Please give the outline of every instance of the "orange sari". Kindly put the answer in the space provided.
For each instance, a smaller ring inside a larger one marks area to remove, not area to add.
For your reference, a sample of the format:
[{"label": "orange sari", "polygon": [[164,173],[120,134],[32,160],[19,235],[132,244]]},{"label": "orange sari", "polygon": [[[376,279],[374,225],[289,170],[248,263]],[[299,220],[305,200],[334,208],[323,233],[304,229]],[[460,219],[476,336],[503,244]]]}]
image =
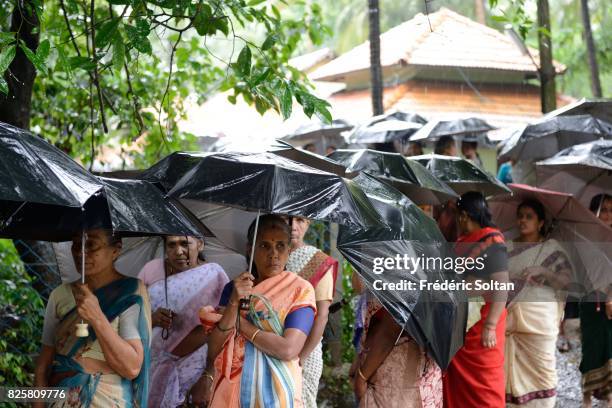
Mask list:
[{"label": "orange sari", "polygon": [[[240,390],[245,354],[245,348],[249,340],[240,335],[235,336],[235,328],[233,332],[227,339],[222,350],[215,360],[215,376],[213,386],[213,394],[210,407],[229,408],[241,406]],[[283,326],[286,316],[293,311],[303,307],[311,307],[316,310],[314,291],[310,283],[291,272],[286,271],[267,279],[257,285],[253,289],[253,293],[263,296],[267,299],[278,316],[280,322]],[[298,359],[281,362],[291,378],[292,402],[280,395],[279,407],[302,407],[302,374]],[[262,302],[258,300],[253,300],[255,311],[263,313],[265,308]],[[272,331],[271,326],[264,321],[264,331]],[[253,406],[263,408],[256,398]],[[202,319],[205,326],[211,323]],[[255,385],[263,381],[254,381]],[[256,388],[256,394],[262,391]],[[258,371],[254,375],[257,380]],[[246,312],[242,312],[244,317]]]}]

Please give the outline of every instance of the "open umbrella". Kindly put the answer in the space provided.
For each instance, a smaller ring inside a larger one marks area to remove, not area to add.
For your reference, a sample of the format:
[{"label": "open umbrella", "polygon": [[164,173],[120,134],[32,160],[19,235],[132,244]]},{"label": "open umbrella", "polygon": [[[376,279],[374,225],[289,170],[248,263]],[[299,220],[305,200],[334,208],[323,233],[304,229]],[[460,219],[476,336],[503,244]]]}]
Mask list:
[{"label": "open umbrella", "polygon": [[440,204],[453,198],[457,198],[457,194],[445,184],[432,175],[425,167],[416,161],[408,160],[398,153],[383,152],[367,149],[359,150],[337,150],[328,157],[347,167],[348,171],[354,172],[363,171],[382,179],[391,184],[417,204]]},{"label": "open umbrella", "polygon": [[601,138],[612,139],[612,123],[599,119],[590,115],[574,115],[570,116],[556,116],[528,125],[512,134],[509,138],[504,141],[498,157],[503,160],[510,159],[525,161],[535,161],[549,158],[565,148],[578,144],[590,142]]},{"label": "open umbrella", "polygon": [[575,278],[573,288],[574,295],[581,296],[594,289],[604,288],[612,283],[612,275],[609,270],[612,263],[612,229],[605,225],[596,216],[583,206],[570,194],[562,193],[519,184],[508,184],[512,191],[512,197],[504,196],[495,197],[489,200],[489,205],[494,222],[504,233],[509,240],[517,237],[516,214],[518,205],[525,200],[532,199],[539,201],[545,208],[552,228],[549,236],[558,240],[567,252],[573,264]]},{"label": "open umbrella", "polygon": [[410,141],[417,141],[436,140],[444,136],[449,136],[456,137],[462,140],[469,141],[475,141],[488,145],[493,144],[486,138],[487,132],[497,129],[482,119],[472,117],[470,118],[447,120],[434,120],[429,122],[410,137]]},{"label": "open umbrella", "polygon": [[[447,250],[447,245],[434,220],[428,217],[415,205],[395,188],[365,173],[361,173],[354,180],[365,192],[382,218],[386,219],[391,228],[351,229],[341,226],[338,241],[338,248],[360,275],[370,291],[383,305],[399,325],[419,344],[424,347],[442,369],[446,368],[454,355],[463,343],[467,312],[467,299],[462,291],[434,291],[420,290],[419,285],[421,281],[433,282],[446,280],[450,277],[435,266],[423,264],[419,267],[407,269],[396,264],[382,272],[376,269],[381,264],[376,260],[396,257],[413,259],[444,258]],[[415,285],[414,289],[401,289],[399,285],[409,281]],[[381,288],[381,283],[396,285],[395,289],[390,289],[388,285]]]},{"label": "open umbrella", "polygon": [[236,207],[251,211],[282,214],[332,222],[344,225],[356,227],[379,224],[378,217],[361,190],[349,180],[344,179],[334,174],[325,172],[271,153],[221,153],[203,158],[199,163],[181,178],[167,195],[180,199],[192,199]]},{"label": "open umbrella", "polygon": [[596,118],[612,123],[612,99],[589,99],[583,98],[575,102],[564,106],[548,113],[542,118],[545,120],[557,116],[584,115],[590,115]]},{"label": "open umbrella", "polygon": [[593,196],[602,193],[612,195],[612,140],[598,140],[598,141],[577,145],[565,149],[549,159],[536,163],[537,185],[542,188],[572,194],[587,208]]},{"label": "open umbrella", "polygon": [[346,140],[342,133],[353,128],[353,125],[347,121],[342,119],[335,119],[329,124],[320,122],[314,122],[303,125],[297,128],[293,133],[282,138],[283,140],[292,144],[292,145],[302,147],[309,144],[314,144],[320,153],[324,153],[328,147],[341,148],[346,145]]},{"label": "open umbrella", "polygon": [[102,188],[95,177],[75,162],[66,154],[37,136],[16,127],[0,122],[0,228],[12,216],[32,205],[80,208],[90,198]]},{"label": "open umbrella", "polygon": [[287,143],[280,140],[278,140],[276,144],[269,149],[268,152],[272,153],[326,172],[332,173],[342,177],[348,176],[346,167],[326,157],[310,152],[306,150],[298,149]]},{"label": "open umbrella", "polygon": [[418,162],[425,166],[434,176],[445,183],[459,195],[463,194],[469,191],[477,191],[487,196],[507,193],[511,191],[502,183],[489,173],[466,160],[459,157],[439,155],[435,154],[426,154],[428,155],[413,156],[406,159],[413,160]]},{"label": "open umbrella", "polygon": [[350,143],[359,144],[385,143],[406,138],[422,127],[427,121],[419,115],[396,111],[397,112],[372,117],[367,122],[355,127],[348,137]]}]

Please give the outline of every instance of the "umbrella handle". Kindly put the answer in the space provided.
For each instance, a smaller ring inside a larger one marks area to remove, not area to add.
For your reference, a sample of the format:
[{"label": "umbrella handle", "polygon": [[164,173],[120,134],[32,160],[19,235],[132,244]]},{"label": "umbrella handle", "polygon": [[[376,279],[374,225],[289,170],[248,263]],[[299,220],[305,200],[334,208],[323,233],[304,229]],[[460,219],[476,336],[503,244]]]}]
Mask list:
[{"label": "umbrella handle", "polygon": [[[252,272],[253,262],[256,242],[257,238],[259,219],[261,211],[258,210],[256,218],[252,244],[251,251],[249,259],[249,274],[253,273]],[[241,310],[249,310],[250,300],[251,302],[251,297],[247,298],[240,299],[240,303],[239,308]]]},{"label": "umbrella handle", "polygon": [[[82,231],[81,255],[81,283],[85,285],[85,244],[86,236],[84,228]],[[82,338],[88,337],[89,335],[88,328],[88,324],[81,320],[81,322],[76,324],[76,336]]]}]

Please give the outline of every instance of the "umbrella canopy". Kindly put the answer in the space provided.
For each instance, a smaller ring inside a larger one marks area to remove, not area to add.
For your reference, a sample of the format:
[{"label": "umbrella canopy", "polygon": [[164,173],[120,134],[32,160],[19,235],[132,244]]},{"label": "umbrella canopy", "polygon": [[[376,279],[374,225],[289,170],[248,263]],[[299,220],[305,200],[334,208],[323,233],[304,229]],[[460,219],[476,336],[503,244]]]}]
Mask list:
[{"label": "umbrella canopy", "polygon": [[501,182],[492,175],[476,166],[470,162],[459,157],[430,154],[425,155],[415,156],[406,159],[416,161],[423,165],[436,177],[445,183],[458,194],[461,195],[469,191],[477,191],[487,196],[507,193],[511,191]]},{"label": "umbrella canopy", "polygon": [[143,172],[139,178],[150,182],[159,184],[164,191],[169,191],[181,177],[202,160],[201,159],[215,153],[193,152],[174,152],[165,157]]},{"label": "umbrella canopy", "polygon": [[496,128],[485,121],[481,119],[472,117],[472,118],[449,120],[438,120],[430,121],[410,137],[410,141],[415,141],[436,140],[444,136],[454,136],[466,141],[478,141],[482,143],[492,143],[486,137],[486,133]]},{"label": "umbrella canopy", "polygon": [[294,133],[281,138],[295,146],[304,146],[308,144],[320,144],[323,151],[328,147],[340,148],[346,146],[346,140],[341,133],[352,129],[354,126],[347,121],[342,119],[334,119],[331,123],[317,122],[308,123],[297,128]]},{"label": "umbrella canopy", "polygon": [[549,159],[536,163],[537,181],[539,187],[551,190],[564,192],[573,194],[587,208],[592,197],[601,193],[612,195],[612,140],[598,140],[598,141],[577,145],[565,149]]},{"label": "umbrella canopy", "polygon": [[349,142],[357,144],[385,143],[406,138],[422,127],[427,121],[419,115],[397,111],[392,113],[373,117],[363,124],[354,128],[352,132],[348,135]]},{"label": "umbrella canopy", "polygon": [[328,158],[306,150],[298,149],[287,143],[280,140],[278,140],[276,145],[271,148],[269,152],[306,165],[311,167],[343,177],[347,176],[347,171],[346,167]]},{"label": "umbrella canopy", "polygon": [[[363,188],[379,214],[392,228],[351,229],[341,226],[338,241],[338,248],[363,279],[368,289],[382,304],[396,321],[419,344],[424,347],[442,369],[446,368],[454,355],[463,344],[467,312],[467,299],[464,293],[459,291],[427,291],[418,289],[420,280],[432,282],[437,280],[441,282],[449,278],[441,271],[433,268],[421,267],[409,270],[396,266],[385,269],[382,273],[375,268],[376,259],[402,257],[406,256],[415,259],[420,257],[445,258],[446,243],[434,220],[428,217],[415,205],[395,188],[365,173],[362,173],[353,180]],[[380,282],[387,284],[399,284],[403,282],[413,282],[417,289],[411,290],[401,290],[379,289]]]},{"label": "umbrella canopy", "polygon": [[0,231],[0,237],[52,241],[58,242],[71,240],[73,236],[84,228],[102,227],[111,229],[121,237],[160,235],[201,235],[200,228],[195,224],[173,203],[164,198],[161,192],[153,185],[145,181],[96,178],[102,189],[89,199],[82,208],[67,207],[33,203],[27,203]]},{"label": "umbrella canopy", "polygon": [[184,175],[168,194],[173,197],[181,199],[193,199],[241,208],[246,210],[282,214],[332,222],[355,227],[379,224],[378,216],[365,196],[357,185],[334,174],[322,171],[271,153],[221,153],[203,158],[197,165]]},{"label": "umbrella canopy", "polygon": [[589,115],[575,115],[571,116],[557,116],[526,126],[512,134],[503,144],[498,157],[503,160],[508,159],[527,161],[534,161],[549,158],[567,147],[596,140],[601,138],[612,139],[612,123],[607,122]]},{"label": "umbrella canopy", "polygon": [[55,206],[80,207],[91,197],[102,188],[97,179],[63,152],[43,139],[23,130],[4,123],[0,122],[0,207],[5,208],[11,207],[15,210],[23,203],[35,203]]},{"label": "umbrella canopy", "polygon": [[516,215],[518,205],[525,200],[530,199],[540,201],[546,210],[552,229],[549,237],[557,239],[567,252],[573,264],[575,279],[574,283],[578,284],[582,291],[572,290],[577,295],[583,295],[594,289],[606,288],[612,281],[612,276],[609,269],[612,264],[612,229],[605,225],[592,213],[578,202],[572,195],[538,188],[520,184],[508,184],[512,191],[512,196],[495,197],[489,200],[489,207],[494,221],[510,240],[518,237],[518,230],[516,224]]},{"label": "umbrella canopy", "polygon": [[390,153],[367,149],[359,150],[339,150],[333,153],[329,157],[347,167],[347,170],[352,172],[365,171],[388,182],[418,204],[439,204],[458,197],[453,190],[435,177],[422,165],[416,161],[408,160],[398,153]]},{"label": "umbrella canopy", "polygon": [[582,115],[590,115],[596,118],[612,123],[612,99],[589,99],[583,98],[577,101],[550,112],[543,117],[544,120],[557,116]]}]

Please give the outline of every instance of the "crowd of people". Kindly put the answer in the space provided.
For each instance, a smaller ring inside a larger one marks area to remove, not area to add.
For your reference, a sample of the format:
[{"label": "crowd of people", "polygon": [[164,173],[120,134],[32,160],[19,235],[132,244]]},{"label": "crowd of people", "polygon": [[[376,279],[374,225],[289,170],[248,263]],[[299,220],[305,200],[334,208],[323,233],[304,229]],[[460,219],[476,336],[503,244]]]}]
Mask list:
[{"label": "crowd of people", "polygon": [[[102,225],[89,225],[84,244],[80,235],[74,238],[72,250],[76,266],[84,262],[85,283],[64,283],[52,292],[46,308],[41,351],[35,373],[37,386],[69,387],[69,398],[56,406],[139,407],[316,407],[323,362],[322,340],[335,290],[339,261],[303,241],[310,222],[306,218],[263,215],[245,231],[248,243],[245,253],[254,266],[230,281],[220,264],[208,262],[202,255],[205,243],[201,237],[165,236],[163,257],[149,261],[136,279],[120,275],[114,265],[121,251],[121,240]],[[519,237],[509,242],[493,222],[486,198],[479,192],[469,192],[432,211],[444,236],[455,245],[456,256],[485,259],[485,269],[466,271],[465,280],[485,279],[516,283],[515,291],[471,291],[464,343],[444,371],[394,319],[356,273],[352,278],[354,290],[359,296],[355,326],[356,356],[349,373],[359,407],[555,407],[557,385],[556,348],[566,300],[559,295],[572,278],[572,265],[562,246],[545,231],[546,208],[537,200],[526,200],[517,207],[516,220]],[[579,306],[582,340],[583,407],[590,407],[593,396],[612,405],[612,287],[595,289]],[[590,208],[602,221],[612,227],[612,196],[601,194],[594,197]],[[441,137],[434,150],[437,154],[458,155],[454,139]],[[460,150],[464,157],[481,167],[476,142],[463,142]],[[90,324],[90,337],[76,337],[74,326],[81,320]],[[420,144],[408,146],[412,154],[422,154]]]}]

